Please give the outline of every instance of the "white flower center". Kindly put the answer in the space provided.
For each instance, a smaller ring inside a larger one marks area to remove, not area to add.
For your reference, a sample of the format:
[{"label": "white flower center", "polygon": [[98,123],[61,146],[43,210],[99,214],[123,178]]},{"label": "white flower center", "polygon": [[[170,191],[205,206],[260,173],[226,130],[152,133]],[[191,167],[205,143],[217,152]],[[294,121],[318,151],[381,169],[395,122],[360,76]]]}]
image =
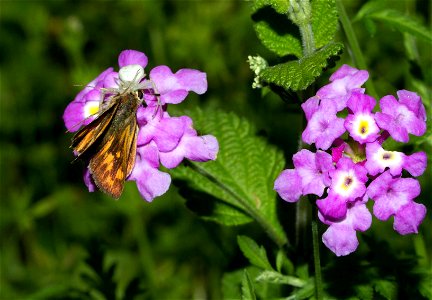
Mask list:
[{"label": "white flower center", "polygon": [[335,185],[334,186],[335,192],[344,197],[349,197],[353,191],[358,185],[359,183],[355,175],[351,170],[340,175]]},{"label": "white flower center", "polygon": [[97,101],[89,101],[85,104],[84,109],[84,118],[87,118],[96,114],[99,110],[99,102]]},{"label": "white flower center", "polygon": [[372,124],[374,124],[374,120],[372,116],[370,115],[359,115],[355,120],[353,126],[356,133],[363,138],[365,138],[372,133]]},{"label": "white flower center", "polygon": [[381,147],[373,156],[373,160],[379,165],[383,168],[395,166],[399,166],[402,162],[402,156],[400,152],[394,151],[387,151],[382,148]]}]

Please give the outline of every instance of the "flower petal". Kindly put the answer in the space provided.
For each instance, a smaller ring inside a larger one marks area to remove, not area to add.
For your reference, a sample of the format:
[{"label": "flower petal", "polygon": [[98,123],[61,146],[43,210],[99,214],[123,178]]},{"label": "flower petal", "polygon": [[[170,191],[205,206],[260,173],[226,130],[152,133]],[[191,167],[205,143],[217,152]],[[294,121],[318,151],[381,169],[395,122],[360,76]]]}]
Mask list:
[{"label": "flower petal", "polygon": [[292,169],[286,169],[280,174],[275,181],[274,185],[274,189],[279,195],[282,199],[288,202],[297,202],[302,194],[302,189],[301,178],[298,174],[296,170]]},{"label": "flower petal", "polygon": [[146,55],[142,52],[134,50],[123,50],[120,54],[118,58],[118,63],[120,67],[124,67],[124,66],[136,64],[141,65],[144,69],[148,63],[148,59]]},{"label": "flower petal", "polygon": [[169,188],[171,182],[171,178],[169,174],[162,172],[158,170],[159,163],[158,162],[158,151],[155,144],[152,143],[147,145],[137,148],[137,153],[135,165],[128,179],[129,180],[135,180],[139,191],[141,195],[146,201],[151,202],[155,197],[163,195]]},{"label": "flower petal", "polygon": [[422,222],[426,214],[426,208],[424,205],[413,202],[410,202],[399,209],[399,211],[395,214],[393,227],[399,234],[404,235],[414,233],[418,233],[418,227]]}]

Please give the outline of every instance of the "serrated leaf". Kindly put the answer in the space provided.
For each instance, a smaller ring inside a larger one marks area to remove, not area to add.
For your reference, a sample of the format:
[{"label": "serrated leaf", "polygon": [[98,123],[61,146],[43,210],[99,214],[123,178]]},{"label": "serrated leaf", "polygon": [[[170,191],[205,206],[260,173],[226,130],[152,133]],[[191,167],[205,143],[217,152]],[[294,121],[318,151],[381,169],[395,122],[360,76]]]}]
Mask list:
[{"label": "serrated leaf", "polygon": [[273,83],[286,89],[290,89],[294,91],[304,90],[311,84],[322,74],[324,68],[328,67],[329,60],[334,58],[340,54],[343,48],[343,44],[332,42],[326,46],[311,55],[296,61],[292,61],[267,68],[260,73],[261,78],[268,83]]},{"label": "serrated leaf", "polygon": [[338,12],[336,6],[335,0],[316,0],[311,2],[312,12],[312,28],[314,36],[315,44],[315,48],[320,48],[324,46],[334,39],[334,37],[338,29]]},{"label": "serrated leaf", "polygon": [[242,300],[254,300],[256,299],[255,290],[252,282],[248,273],[246,269],[245,269],[243,274],[242,285],[241,290],[242,288]]},{"label": "serrated leaf", "polygon": [[[269,145],[262,139],[255,136],[255,128],[245,120],[234,115],[221,112],[204,112],[198,110],[186,112],[194,121],[194,127],[207,134],[214,134],[218,140],[220,149],[216,161],[201,163],[192,163],[188,166],[181,166],[170,171],[174,178],[187,181],[194,190],[200,191],[211,196],[202,199],[208,207],[216,207],[215,213],[205,215],[227,225],[235,225],[250,221],[246,217],[256,220],[279,246],[288,242],[277,218],[275,209],[277,198],[273,187],[275,178],[282,170],[285,163],[283,154],[274,147]],[[239,219],[229,223],[226,216],[231,215],[239,215]],[[222,206],[215,206],[213,201],[220,201],[228,205]],[[225,216],[218,219],[218,214]]]},{"label": "serrated leaf", "polygon": [[286,14],[281,15],[267,5],[257,6],[252,16],[255,23],[254,28],[257,34],[257,36],[265,47],[280,56],[293,55],[299,58],[302,56],[302,49],[299,30],[298,27],[293,24]]},{"label": "serrated leaf", "polygon": [[374,286],[375,290],[381,295],[385,298],[390,300],[391,299],[395,299],[397,288],[394,282],[393,282],[386,280],[376,280]]},{"label": "serrated leaf", "polygon": [[285,14],[288,12],[289,6],[289,0],[255,0],[253,6],[253,10],[256,11],[266,6],[269,6],[273,8],[277,13],[281,14]]},{"label": "serrated leaf", "polygon": [[267,258],[266,250],[262,246],[258,246],[255,241],[250,238],[246,236],[238,236],[237,239],[238,244],[242,252],[252,265],[256,266],[265,270],[273,270],[273,269]]},{"label": "serrated leaf", "polygon": [[354,20],[358,20],[362,19],[366,20],[369,19],[381,21],[386,24],[391,26],[403,33],[408,33],[414,36],[424,40],[432,44],[432,32],[426,27],[408,15],[406,15],[399,11],[393,9],[389,9],[383,2],[379,1],[373,1],[365,4],[360,10]]},{"label": "serrated leaf", "polygon": [[256,277],[256,281],[261,282],[266,282],[276,284],[283,284],[292,286],[297,287],[302,287],[307,283],[303,280],[298,278],[297,277],[284,275],[280,273],[273,271],[263,271]]},{"label": "serrated leaf", "polygon": [[280,33],[270,27],[268,23],[262,21],[255,24],[254,27],[258,37],[266,48],[280,56],[294,55],[299,59],[302,55],[302,48],[301,44],[300,39],[296,37],[291,34],[284,32],[285,33]]}]

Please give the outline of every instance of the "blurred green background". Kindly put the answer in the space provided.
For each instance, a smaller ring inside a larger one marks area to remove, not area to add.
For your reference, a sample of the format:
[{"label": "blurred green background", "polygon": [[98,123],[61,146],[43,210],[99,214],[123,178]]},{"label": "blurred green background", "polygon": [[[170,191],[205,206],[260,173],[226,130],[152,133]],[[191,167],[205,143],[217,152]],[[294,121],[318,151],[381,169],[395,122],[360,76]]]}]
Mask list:
[{"label": "blurred green background", "polygon": [[[0,1],[0,182],[1,190],[0,223],[0,299],[92,298],[97,299],[130,298],[137,294],[150,299],[218,299],[222,297],[221,280],[223,273],[241,268],[245,263],[236,245],[236,234],[240,231],[260,235],[259,229],[252,226],[227,228],[201,220],[186,208],[174,185],[165,196],[156,199],[150,204],[140,199],[134,182],[128,183],[120,200],[114,201],[100,192],[88,193],[82,179],[83,164],[71,164],[73,156],[69,146],[72,134],[66,132],[61,117],[65,107],[86,84],[109,66],[117,67],[117,56],[123,49],[133,49],[145,52],[149,59],[148,72],[152,67],[163,64],[175,70],[186,67],[206,71],[210,89],[202,96],[190,95],[181,106],[232,111],[256,124],[260,134],[285,151],[287,162],[296,150],[301,117],[297,104],[283,102],[271,94],[262,97],[260,91],[250,89],[253,78],[246,61],[248,55],[262,54],[272,62],[275,58],[261,46],[255,35],[248,2],[236,1]],[[430,109],[431,64],[431,47],[425,43],[417,43],[421,64],[414,73],[401,45],[401,33],[378,27],[376,36],[370,37],[361,24],[356,24],[357,31],[380,96],[405,88],[413,90],[420,86],[422,94]],[[391,222],[376,225],[367,235],[371,237],[390,235],[387,241],[398,251],[412,252],[414,237],[401,237],[392,232]],[[422,22],[430,23],[430,3],[420,1],[412,10]],[[420,178],[424,189],[419,200],[430,208],[430,170]],[[427,245],[431,250],[430,212],[420,230]],[[352,16],[362,1],[347,1],[348,10]],[[340,62],[351,63],[349,56],[345,53]],[[285,210],[295,208],[281,204]],[[403,7],[403,1],[395,1]],[[328,75],[321,82],[327,82]]]}]

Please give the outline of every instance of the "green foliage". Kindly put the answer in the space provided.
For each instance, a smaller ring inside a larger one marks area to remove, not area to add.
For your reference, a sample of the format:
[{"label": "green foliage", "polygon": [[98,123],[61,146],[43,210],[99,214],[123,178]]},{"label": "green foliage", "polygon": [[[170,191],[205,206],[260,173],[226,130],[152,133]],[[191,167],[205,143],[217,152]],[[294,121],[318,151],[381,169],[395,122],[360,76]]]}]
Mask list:
[{"label": "green foliage", "polygon": [[267,270],[273,270],[273,269],[267,258],[266,250],[262,246],[258,246],[255,241],[248,237],[244,236],[238,236],[237,241],[242,252],[244,256],[248,259],[251,264],[257,267]]},{"label": "green foliage", "polygon": [[299,58],[302,56],[302,49],[300,40],[296,37],[290,34],[286,33],[281,34],[271,28],[267,22],[261,21],[255,24],[254,27],[258,37],[261,41],[265,47],[279,56],[294,55]]},{"label": "green foliage", "polygon": [[[282,9],[274,3],[287,3],[283,1],[255,1],[253,17],[255,21],[254,27],[258,37],[266,48],[281,57],[292,55],[296,56],[298,60],[278,64],[264,69],[259,75],[263,82],[276,85],[288,90],[297,91],[304,90],[314,82],[322,73],[341,53],[343,49],[343,44],[333,42],[337,29],[338,15],[334,0],[312,1],[310,8],[308,1],[299,2],[303,6],[303,11],[312,11],[311,17],[304,15],[300,12],[298,16],[302,21],[289,20],[288,9]],[[293,24],[300,24],[298,30]],[[267,7],[275,8],[273,10]]]},{"label": "green foliage", "polygon": [[401,33],[408,33],[427,42],[432,43],[432,31],[410,16],[399,11],[388,7],[381,1],[372,1],[367,3],[361,8],[356,17],[355,20],[362,20],[367,23],[372,32],[375,33],[376,28],[372,21],[380,21],[392,28],[398,29]]},{"label": "green foliage", "polygon": [[252,282],[248,274],[247,270],[244,270],[244,273],[242,283],[242,300],[255,300],[256,298],[254,287]]},{"label": "green foliage", "polygon": [[286,243],[286,239],[276,216],[276,193],[273,189],[273,180],[282,171],[284,164],[283,154],[262,139],[255,136],[255,129],[249,122],[234,115],[216,111],[206,112],[197,110],[187,112],[187,115],[191,116],[199,128],[205,132],[210,132],[217,137],[220,148],[217,160],[213,162],[201,163],[192,163],[188,166],[177,168],[171,171],[174,178],[187,180],[192,188],[201,191],[212,196],[200,195],[197,201],[206,201],[206,210],[212,204],[215,210],[205,214],[205,218],[227,225],[237,225],[249,222],[253,219],[262,225],[279,246]]},{"label": "green foliage", "polygon": [[263,80],[269,83],[273,83],[286,89],[290,89],[294,91],[304,90],[311,84],[321,75],[323,69],[327,67],[329,59],[340,54],[343,48],[343,45],[339,43],[330,43],[310,56],[304,57],[297,61],[292,61],[267,68],[260,73]]},{"label": "green foliage", "polygon": [[306,284],[305,283],[304,281],[298,278],[291,276],[282,275],[281,273],[273,271],[264,271],[255,279],[259,282],[261,281],[276,284],[283,284],[290,285],[296,287],[302,287]]},{"label": "green foliage", "polygon": [[269,6],[273,8],[276,12],[280,14],[284,14],[288,12],[289,6],[289,0],[256,0],[255,2],[254,0],[253,8],[255,11],[266,6]]},{"label": "green foliage", "polygon": [[[2,1],[0,6],[0,188],[2,197],[0,205],[0,299],[227,299],[314,299],[315,284],[307,228],[298,228],[294,220],[296,207],[279,200],[272,189],[274,179],[298,149],[297,140],[303,128],[301,111],[293,99],[305,100],[312,83],[326,82],[334,59],[356,66],[348,51],[340,55],[345,37],[337,22],[333,1],[311,1],[312,18],[309,22],[313,33],[315,49],[306,56],[303,31],[288,18],[289,1],[269,0],[255,1],[252,8],[248,3],[237,1],[180,1],[152,0],[99,2],[91,1]],[[71,134],[65,132],[62,116],[65,107],[88,82],[109,66],[117,67],[117,55],[123,48],[145,51],[149,58],[148,72],[156,65],[169,65],[174,72],[180,68],[195,68],[206,72],[210,89],[202,96],[191,95],[179,106],[193,117],[195,128],[202,134],[215,134],[221,147],[217,162],[190,164],[172,172],[174,181],[168,193],[149,204],[141,199],[134,183],[128,182],[120,201],[114,201],[100,192],[88,193],[82,179],[83,163],[70,164],[74,157],[69,149]],[[325,297],[331,299],[431,299],[431,231],[430,204],[432,167],[420,178],[422,193],[417,200],[428,206],[428,214],[417,236],[402,237],[394,233],[391,222],[375,222],[370,230],[360,235],[360,249],[348,258],[337,258],[325,248],[321,247]],[[349,18],[358,14],[353,26],[378,95],[393,94],[399,89],[409,89],[421,93],[429,116],[431,107],[432,65],[430,29],[425,26],[430,20],[428,1],[344,1]],[[245,62],[247,55],[261,53],[277,72],[267,71],[271,89],[279,82],[288,102],[284,104],[275,93],[262,94],[250,89],[252,76]],[[405,147],[431,154],[431,127],[429,123],[427,136],[413,139]]]},{"label": "green foliage", "polygon": [[337,10],[335,4],[335,0],[320,0],[318,1],[312,1],[311,5],[312,9],[312,30],[314,35],[315,47],[319,49],[319,48],[323,47],[332,41],[333,41],[338,29],[338,15]]}]

